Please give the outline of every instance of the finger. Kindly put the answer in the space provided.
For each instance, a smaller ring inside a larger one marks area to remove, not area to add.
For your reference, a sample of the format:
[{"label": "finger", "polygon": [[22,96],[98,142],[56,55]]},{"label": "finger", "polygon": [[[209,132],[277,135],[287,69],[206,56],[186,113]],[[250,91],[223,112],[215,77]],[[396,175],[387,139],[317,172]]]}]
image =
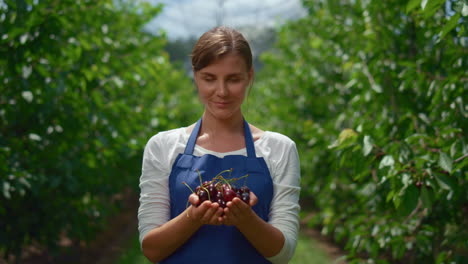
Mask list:
[{"label": "finger", "polygon": [[[215,215],[217,211],[217,205],[210,205],[204,214],[202,218],[202,222],[207,224],[211,222],[212,217],[215,216]],[[205,204],[205,203],[206,202],[202,203]]]},{"label": "finger", "polygon": [[231,208],[232,208],[233,204],[232,202],[228,202],[226,206],[227,207],[223,209],[224,213],[224,215],[230,216],[233,212]]},{"label": "finger", "polygon": [[250,201],[249,203],[251,207],[257,204],[258,200],[257,196],[251,191],[249,194],[250,196]]},{"label": "finger", "polygon": [[249,205],[248,205],[242,201],[242,200],[238,198],[234,198],[230,203],[229,208],[231,212],[231,214],[237,215],[238,214],[243,210],[244,210],[247,208],[249,208]]},{"label": "finger", "polygon": [[216,211],[210,220],[210,224],[215,225],[219,225],[223,222],[219,220],[222,220],[222,215],[223,211],[222,208],[216,208]]},{"label": "finger", "polygon": [[226,215],[222,216],[222,223],[225,225],[233,225],[233,221],[232,221],[231,217],[230,217]]},{"label": "finger", "polygon": [[236,207],[236,203],[231,201],[230,207],[225,208],[225,210],[224,215],[226,216],[225,221],[230,225],[234,225],[238,222],[239,218],[242,214],[242,211],[240,210]]},{"label": "finger", "polygon": [[191,211],[193,216],[192,219],[194,220],[201,221],[202,218],[211,205],[209,201],[206,201],[201,204],[197,206],[191,205],[192,209]]},{"label": "finger", "polygon": [[189,201],[192,205],[197,206],[199,202],[199,198],[198,195],[197,195],[193,193],[189,196]]}]

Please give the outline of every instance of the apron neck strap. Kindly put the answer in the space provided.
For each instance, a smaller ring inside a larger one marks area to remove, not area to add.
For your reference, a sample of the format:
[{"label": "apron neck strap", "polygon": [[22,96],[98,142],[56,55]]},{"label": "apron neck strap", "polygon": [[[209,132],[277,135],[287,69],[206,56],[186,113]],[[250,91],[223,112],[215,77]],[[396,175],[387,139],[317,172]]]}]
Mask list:
[{"label": "apron neck strap", "polygon": [[201,125],[201,117],[197,122],[195,126],[192,131],[188,141],[185,149],[184,154],[188,155],[192,155],[193,153],[196,142],[197,136],[198,136]]},{"label": "apron neck strap", "polygon": [[[252,135],[250,130],[249,125],[244,118],[244,134],[247,153],[248,158],[255,158],[256,156],[254,144]],[[198,136],[202,121],[201,117],[197,122],[190,136],[185,149],[184,154],[188,155],[192,155],[193,153],[196,142],[197,136]]]},{"label": "apron neck strap", "polygon": [[246,148],[247,152],[247,156],[250,158],[256,158],[255,148],[254,145],[253,138],[249,125],[244,118],[244,132]]}]

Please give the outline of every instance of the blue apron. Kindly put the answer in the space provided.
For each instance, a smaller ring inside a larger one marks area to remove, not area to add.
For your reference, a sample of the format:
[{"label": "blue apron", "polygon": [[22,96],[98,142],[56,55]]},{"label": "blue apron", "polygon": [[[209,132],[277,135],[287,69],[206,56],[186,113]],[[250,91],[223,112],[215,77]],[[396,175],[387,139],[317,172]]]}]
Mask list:
[{"label": "blue apron", "polygon": [[[197,169],[202,174],[202,181],[209,181],[223,170],[233,169],[230,177],[238,178],[246,174],[250,175],[240,180],[236,186],[240,187],[246,184],[258,198],[258,203],[252,208],[258,216],[267,221],[273,193],[273,186],[272,179],[264,159],[260,157],[256,157],[253,139],[248,123],[244,120],[244,132],[247,156],[239,155],[227,155],[223,159],[210,154],[195,157],[193,153],[196,141],[201,125],[201,118],[197,123],[191,134],[183,154],[179,154],[174,163],[169,179],[169,183],[171,206],[171,219],[179,215],[186,209],[188,198],[191,192],[182,182],[186,182],[194,190],[200,183]],[[263,257],[234,226],[224,226],[204,225],[184,244],[171,255],[159,263],[163,264],[176,263],[201,263],[205,264],[216,263],[230,264],[249,263],[261,264],[270,262]],[[222,177],[229,178],[229,173],[224,173]]]}]

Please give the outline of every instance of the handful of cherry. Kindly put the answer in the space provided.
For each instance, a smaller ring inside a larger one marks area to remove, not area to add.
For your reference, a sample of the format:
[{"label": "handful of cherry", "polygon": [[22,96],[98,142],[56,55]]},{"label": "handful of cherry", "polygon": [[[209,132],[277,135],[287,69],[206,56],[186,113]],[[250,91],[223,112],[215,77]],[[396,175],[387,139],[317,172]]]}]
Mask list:
[{"label": "handful of cherry", "polygon": [[236,187],[235,184],[237,181],[248,176],[248,174],[238,178],[234,178],[226,179],[221,175],[226,172],[232,173],[232,169],[221,172],[217,175],[210,181],[206,181],[202,182],[201,176],[199,170],[198,172],[200,181],[200,185],[196,187],[195,191],[192,190],[188,184],[184,183],[189,189],[199,197],[199,203],[198,205],[202,203],[207,200],[218,203],[221,208],[225,208],[228,202],[232,200],[237,197],[241,199],[245,203],[249,204],[250,200],[250,189],[244,185],[240,187]]}]

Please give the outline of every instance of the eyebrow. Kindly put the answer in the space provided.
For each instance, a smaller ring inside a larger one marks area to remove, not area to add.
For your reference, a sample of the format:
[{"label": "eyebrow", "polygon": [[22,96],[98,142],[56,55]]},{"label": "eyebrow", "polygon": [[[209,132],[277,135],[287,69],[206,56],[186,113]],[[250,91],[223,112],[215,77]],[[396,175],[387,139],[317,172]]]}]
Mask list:
[{"label": "eyebrow", "polygon": [[[200,73],[202,76],[211,77],[216,77],[216,75],[208,72],[202,72]],[[227,77],[237,77],[242,76],[242,73],[238,72],[240,73],[236,73],[228,74]]]},{"label": "eyebrow", "polygon": [[199,73],[203,76],[214,77],[215,75],[210,73],[204,72]]}]

